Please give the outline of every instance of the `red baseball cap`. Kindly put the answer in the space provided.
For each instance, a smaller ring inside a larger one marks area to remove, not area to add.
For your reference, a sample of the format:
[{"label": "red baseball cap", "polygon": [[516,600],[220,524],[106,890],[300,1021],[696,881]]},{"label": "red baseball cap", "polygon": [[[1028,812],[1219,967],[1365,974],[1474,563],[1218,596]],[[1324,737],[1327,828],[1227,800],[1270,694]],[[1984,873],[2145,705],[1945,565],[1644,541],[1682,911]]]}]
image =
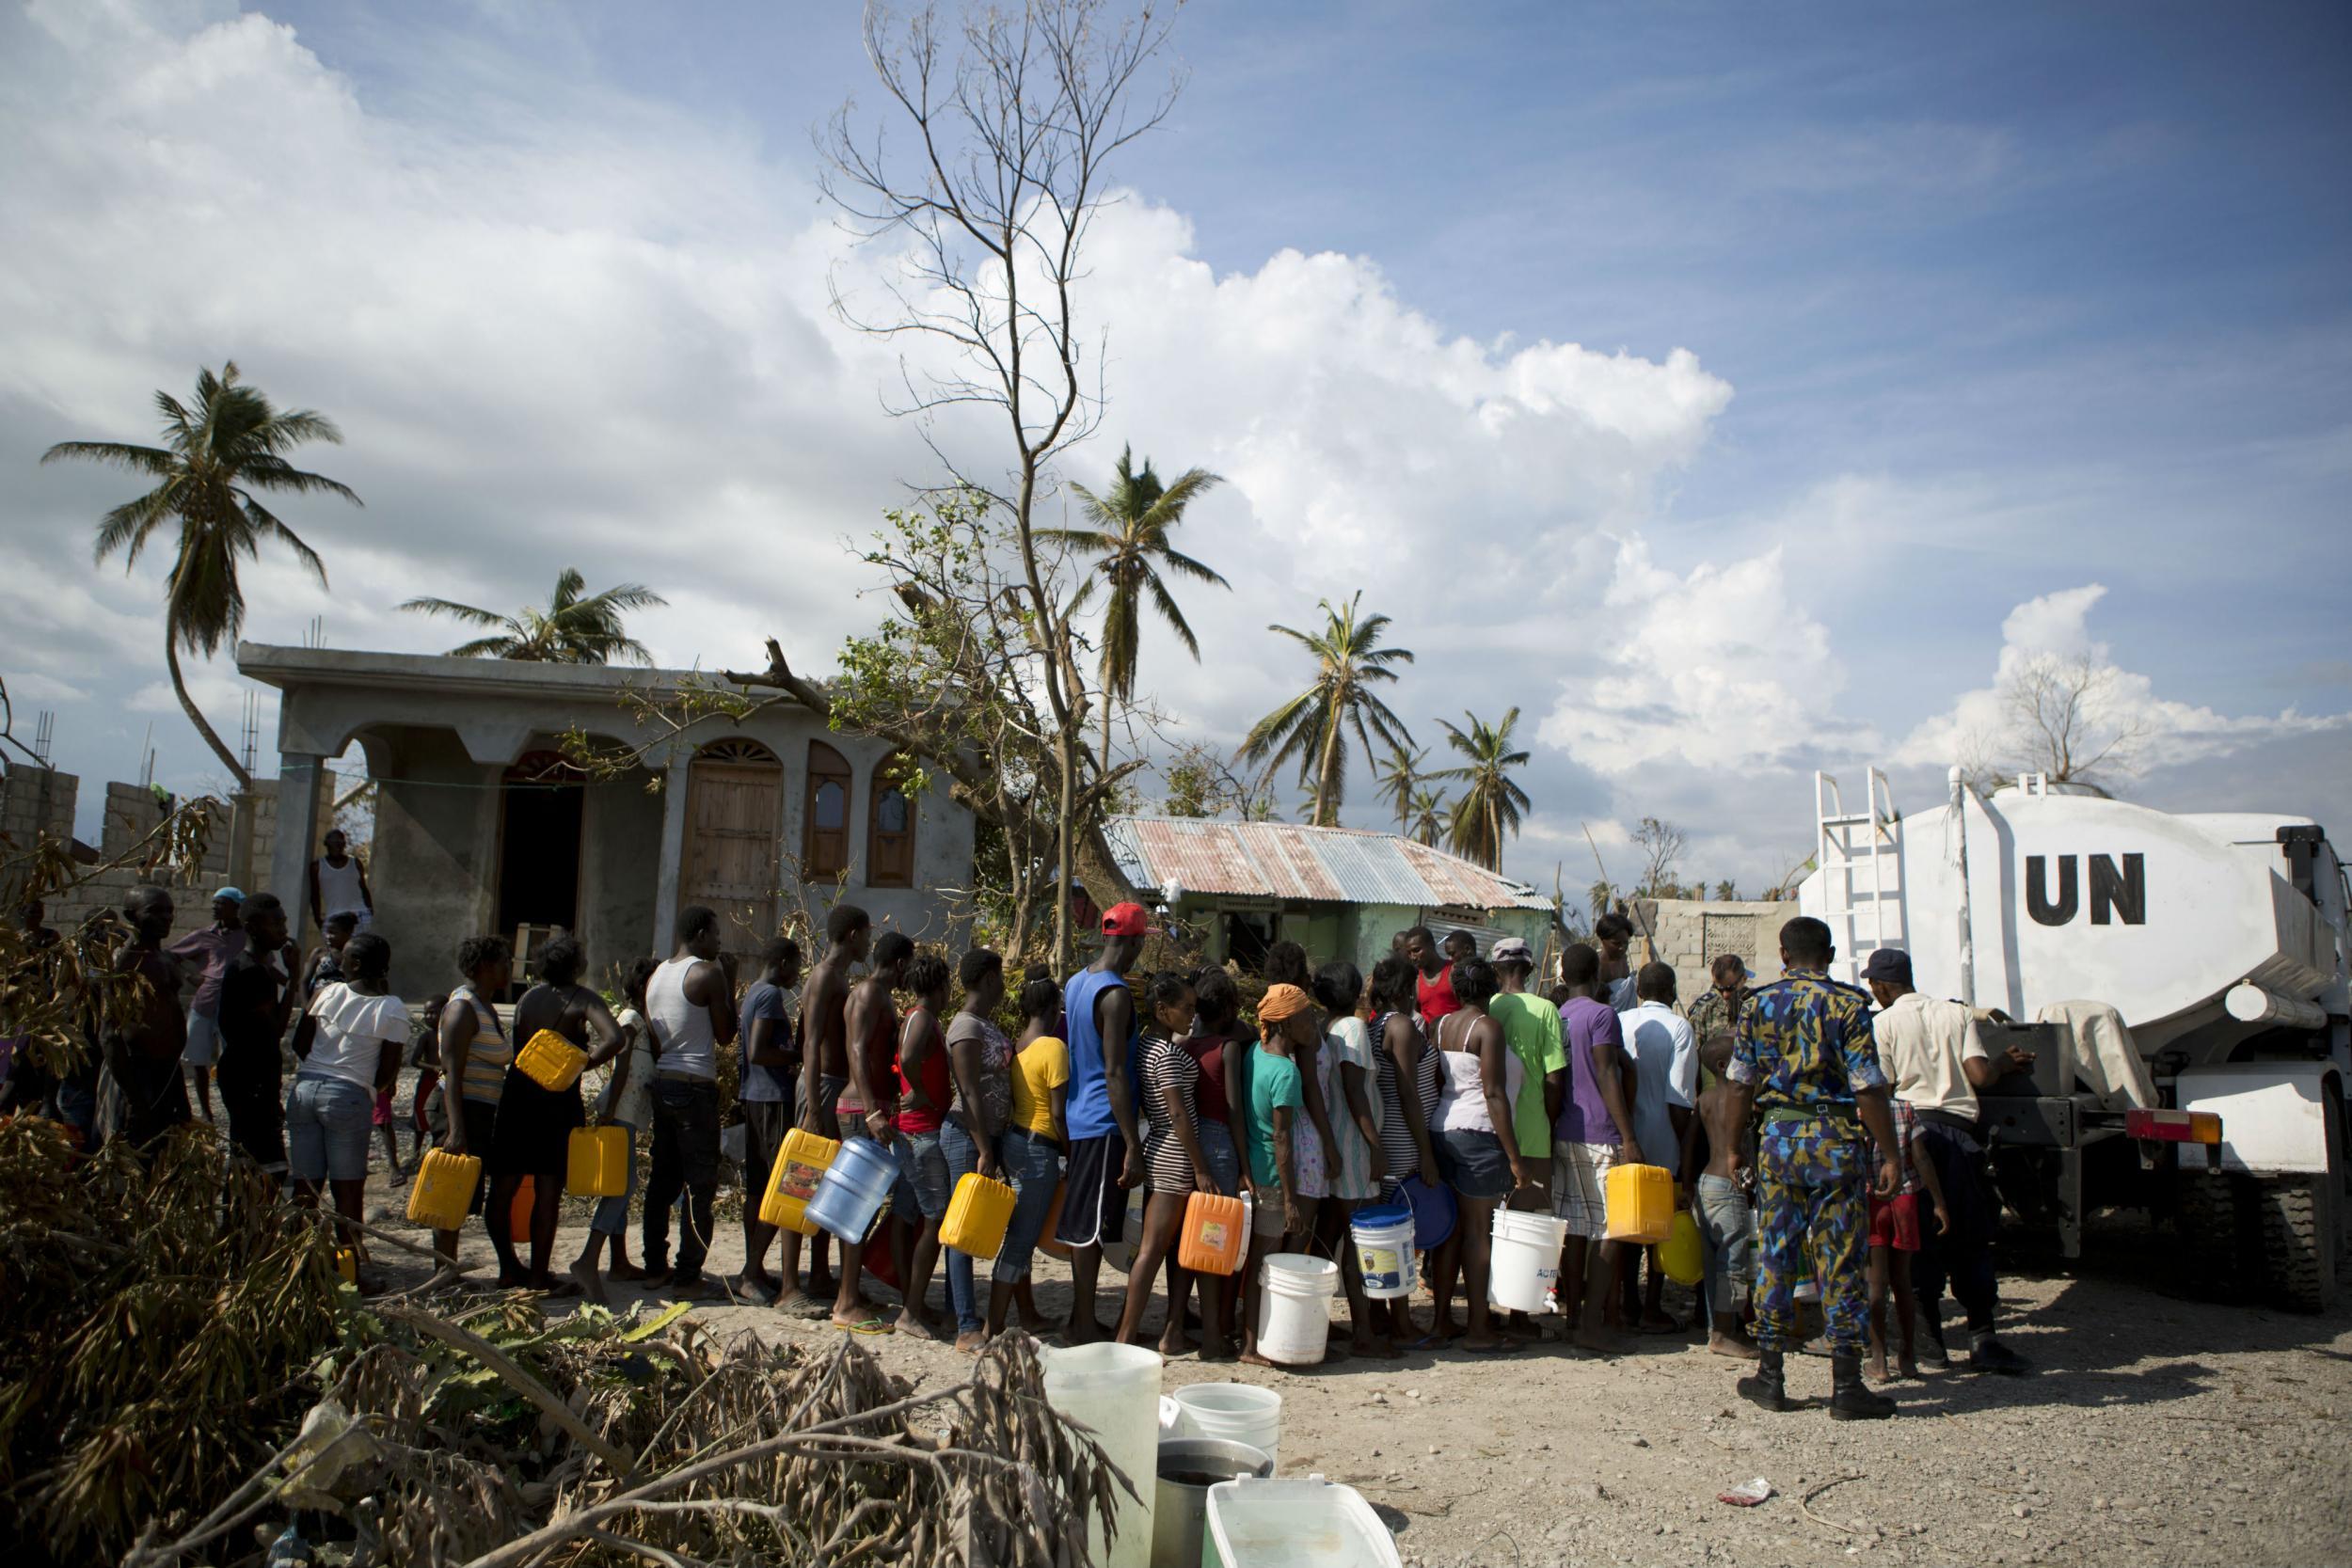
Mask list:
[{"label": "red baseball cap", "polygon": [[1153,934],[1153,928],[1148,925],[1148,913],[1139,903],[1122,902],[1112,907],[1103,915],[1102,931],[1107,937],[1131,937]]}]

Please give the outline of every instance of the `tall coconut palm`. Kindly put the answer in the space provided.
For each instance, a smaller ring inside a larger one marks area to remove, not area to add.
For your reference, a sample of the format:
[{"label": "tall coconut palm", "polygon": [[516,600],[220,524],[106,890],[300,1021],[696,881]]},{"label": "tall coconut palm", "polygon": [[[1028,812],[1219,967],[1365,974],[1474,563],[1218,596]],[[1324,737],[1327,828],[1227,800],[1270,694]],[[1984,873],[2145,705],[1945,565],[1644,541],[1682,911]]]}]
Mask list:
[{"label": "tall coconut palm", "polygon": [[451,656],[582,665],[602,665],[620,659],[645,665],[651,662],[647,649],[623,632],[624,611],[664,605],[666,600],[639,584],[626,583],[584,597],[585,578],[576,568],[566,567],[560,573],[550,603],[545,611],[526,606],[513,615],[437,598],[419,597],[403,603],[401,610],[448,617],[493,630],[493,634],[449,650]]},{"label": "tall coconut palm", "polygon": [[1142,600],[1148,594],[1165,622],[1198,661],[1200,643],[1161,576],[1161,567],[1206,583],[1231,588],[1227,579],[1207,565],[1172,548],[1168,536],[1191,502],[1223,482],[1218,475],[1195,467],[1165,487],[1148,459],[1137,473],[1129,449],[1122,449],[1111,488],[1103,497],[1073,483],[1084,515],[1096,526],[1090,529],[1038,531],[1041,540],[1099,554],[1094,567],[1107,586],[1100,664],[1103,706],[1103,760],[1108,765],[1115,705],[1131,702],[1137,670]]},{"label": "tall coconut palm", "polygon": [[1407,832],[1418,787],[1426,776],[1421,770],[1429,754],[1425,748],[1392,747],[1387,759],[1375,759],[1373,766],[1378,794],[1391,801],[1396,811],[1400,834]]},{"label": "tall coconut palm", "polygon": [[1491,726],[1466,712],[1467,731],[1440,720],[1452,748],[1468,759],[1464,765],[1433,776],[1462,781],[1465,786],[1453,804],[1448,834],[1454,851],[1493,869],[1500,869],[1504,838],[1518,833],[1522,812],[1532,807],[1530,798],[1509,776],[1509,770],[1528,764],[1530,752],[1513,747],[1512,736],[1520,711],[1513,706],[1499,724]]},{"label": "tall coconut palm", "polygon": [[1451,802],[1437,791],[1423,788],[1414,791],[1410,810],[1410,825],[1406,830],[1407,835],[1422,845],[1433,847],[1438,843]]},{"label": "tall coconut palm", "polygon": [[1396,665],[1414,661],[1412,651],[1379,646],[1391,620],[1387,614],[1360,614],[1360,590],[1343,607],[1320,601],[1327,624],[1313,635],[1277,624],[1268,629],[1292,639],[1316,657],[1319,670],[1311,686],[1254,724],[1238,753],[1241,760],[1263,764],[1270,770],[1295,757],[1301,784],[1313,781],[1311,824],[1334,826],[1343,797],[1348,751],[1345,736],[1350,730],[1367,752],[1373,752],[1372,736],[1393,749],[1413,745],[1406,726],[1372,689],[1373,683],[1396,681]]},{"label": "tall coconut palm", "polygon": [[99,526],[94,553],[99,562],[122,549],[130,570],[159,528],[176,518],[179,530],[164,610],[167,664],[173,689],[192,723],[243,791],[251,787],[250,775],[203,716],[187,690],[178,657],[183,649],[209,657],[238,639],[246,610],[239,578],[239,559],[256,559],[264,541],[283,546],[325,585],[327,576],[318,554],[259,500],[256,492],[335,495],[358,505],[358,497],[342,483],[291,467],[285,454],[308,441],[342,442],[334,422],[312,410],[278,410],[258,388],[241,382],[233,360],[218,374],[200,369],[192,405],[158,389],[154,397],[162,417],[162,447],[90,441],[63,441],[47,449],[42,463],[79,458],[110,465],[154,480],[151,490],[107,512]]}]

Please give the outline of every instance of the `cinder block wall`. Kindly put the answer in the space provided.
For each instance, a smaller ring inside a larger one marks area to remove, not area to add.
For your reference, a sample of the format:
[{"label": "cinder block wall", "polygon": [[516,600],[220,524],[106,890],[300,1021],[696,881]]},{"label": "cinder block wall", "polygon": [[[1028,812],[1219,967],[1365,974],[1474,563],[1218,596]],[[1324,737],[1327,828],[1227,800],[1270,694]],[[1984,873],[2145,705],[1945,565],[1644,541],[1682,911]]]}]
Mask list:
[{"label": "cinder block wall", "polygon": [[[1678,998],[1686,1005],[1712,985],[1711,963],[1720,953],[1739,953],[1757,985],[1780,978],[1777,934],[1781,925],[1800,913],[1795,901],[1656,900],[1643,903],[1655,934],[1654,950],[1641,961],[1663,960],[1676,968]],[[1643,944],[1637,935],[1637,957]]]}]

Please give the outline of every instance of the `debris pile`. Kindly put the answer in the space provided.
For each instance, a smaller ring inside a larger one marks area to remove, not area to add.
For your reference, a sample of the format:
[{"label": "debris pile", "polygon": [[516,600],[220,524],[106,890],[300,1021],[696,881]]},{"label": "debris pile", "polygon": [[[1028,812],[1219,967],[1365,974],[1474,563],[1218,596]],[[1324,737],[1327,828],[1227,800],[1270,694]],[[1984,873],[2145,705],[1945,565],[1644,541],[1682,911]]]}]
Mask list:
[{"label": "debris pile", "polygon": [[114,1561],[127,1568],[254,1561],[292,1519],[355,1568],[761,1562],[1033,1568],[1083,1563],[1089,1520],[1110,1517],[1120,1478],[1092,1438],[1046,1406],[1035,1342],[1016,1334],[992,1344],[964,1383],[917,1392],[849,1338],[819,1354],[746,1335],[723,1342],[676,1307],[617,1317],[591,1306],[552,1323],[526,1299],[507,1295],[361,1299],[340,1281],[327,1231],[242,1173],[224,1180],[217,1143],[188,1128],[159,1149],[151,1168],[120,1148],[76,1164],[54,1130],[22,1117],[0,1127],[0,1258],[11,1285],[0,1306],[0,1548],[9,1561]]}]

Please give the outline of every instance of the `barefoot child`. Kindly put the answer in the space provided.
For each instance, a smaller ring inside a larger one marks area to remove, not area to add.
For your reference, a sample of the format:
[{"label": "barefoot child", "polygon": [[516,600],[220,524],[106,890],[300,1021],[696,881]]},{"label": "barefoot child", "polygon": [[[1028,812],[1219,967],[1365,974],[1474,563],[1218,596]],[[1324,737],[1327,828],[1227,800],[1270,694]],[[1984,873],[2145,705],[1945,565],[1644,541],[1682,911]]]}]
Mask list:
[{"label": "barefoot child", "polygon": [[[1156,975],[1146,993],[1152,1022],[1143,1035],[1141,1062],[1142,1105],[1152,1128],[1145,1145],[1147,1203],[1117,1337],[1120,1343],[1137,1343],[1155,1277],[1175,1251],[1186,1207],[1194,1191],[1216,1194],[1217,1184],[1204,1155],[1200,1135],[1200,1064],[1182,1044],[1190,1036],[1197,1010],[1193,988],[1182,974]],[[1157,1348],[1163,1355],[1174,1355],[1193,1348],[1184,1336],[1183,1306],[1191,1281],[1190,1273],[1178,1264],[1170,1267],[1167,1319]],[[1202,1360],[1230,1358],[1217,1291],[1202,1291]]]},{"label": "barefoot child", "polygon": [[1865,1372],[1873,1381],[1886,1381],[1885,1306],[1891,1283],[1898,1330],[1899,1376],[1916,1379],[1910,1257],[1920,1250],[1918,1197],[1923,1191],[1932,1205],[1939,1236],[1949,1230],[1949,1217],[1937,1173],[1924,1145],[1915,1141],[1915,1117],[1909,1103],[1897,1099],[1893,1103],[1898,1147],[1898,1163],[1906,1175],[1902,1189],[1890,1198],[1869,1197],[1868,1349]]},{"label": "barefoot child", "polygon": [[630,1202],[639,1183],[635,1136],[651,1123],[651,1085],[656,1066],[644,1016],[646,988],[659,964],[650,956],[636,959],[625,983],[626,1006],[613,1018],[626,1044],[612,1061],[611,1077],[596,1107],[598,1123],[621,1128],[628,1145],[624,1192],[597,1200],[583,1250],[571,1268],[572,1276],[587,1295],[600,1301],[607,1299],[596,1270],[600,1256],[610,1248],[610,1278],[627,1283],[644,1279],[645,1273],[628,1259],[626,1243]]},{"label": "barefoot child", "polygon": [[1751,1263],[1750,1213],[1747,1188],[1752,1180],[1745,1158],[1746,1138],[1737,1101],[1722,1076],[1735,1047],[1735,1036],[1720,1031],[1702,1043],[1699,1058],[1713,1079],[1698,1097],[1697,1114],[1687,1130],[1682,1166],[1685,1188],[1692,1194],[1693,1216],[1700,1232],[1706,1262],[1705,1288],[1710,1327],[1708,1349],[1716,1354],[1755,1360],[1757,1351],[1742,1330],[1740,1304]]},{"label": "barefoot child", "polygon": [[1254,1212],[1242,1299],[1243,1362],[1263,1367],[1278,1365],[1259,1353],[1256,1338],[1258,1298],[1263,1290],[1261,1272],[1266,1256],[1291,1243],[1303,1243],[1312,1228],[1311,1205],[1298,1194],[1295,1147],[1305,1104],[1302,1077],[1293,1053],[1311,1045],[1318,1023],[1308,993],[1292,984],[1271,986],[1258,1006],[1262,1042],[1248,1053],[1245,1074],[1249,1169]]}]

